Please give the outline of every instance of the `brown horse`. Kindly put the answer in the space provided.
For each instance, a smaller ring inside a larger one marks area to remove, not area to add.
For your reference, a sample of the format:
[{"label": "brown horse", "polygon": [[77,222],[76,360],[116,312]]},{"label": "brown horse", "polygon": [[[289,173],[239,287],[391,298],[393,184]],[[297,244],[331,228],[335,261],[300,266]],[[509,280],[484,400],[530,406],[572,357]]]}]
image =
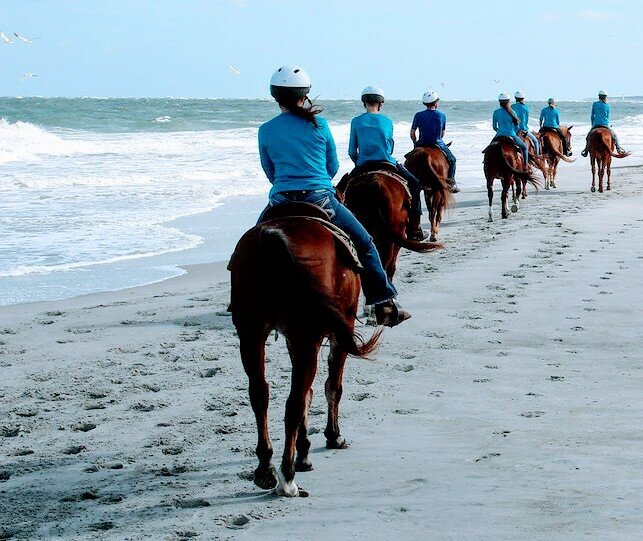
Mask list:
[{"label": "brown horse", "polygon": [[406,232],[409,219],[411,197],[403,179],[396,174],[388,171],[378,170],[360,174],[350,179],[343,195],[345,205],[351,210],[373,238],[373,239],[388,277],[391,281],[395,273],[398,254],[401,247],[417,252],[427,252],[444,247],[440,244],[424,242],[409,239]]},{"label": "brown horse", "polygon": [[513,202],[511,212],[517,212],[519,207],[519,200],[521,192],[521,181],[524,180],[530,183],[538,190],[539,185],[537,180],[530,171],[524,171],[524,166],[522,153],[518,151],[512,138],[498,137],[483,151],[484,157],[483,165],[487,184],[489,207],[489,222],[493,221],[492,208],[494,178],[502,180],[502,218],[506,219],[509,215],[508,208],[508,191],[511,186]]},{"label": "brown horse", "polygon": [[[231,273],[231,303],[229,309],[239,337],[241,358],[249,380],[249,397],[256,418],[258,433],[257,455],[259,464],[254,473],[254,484],[268,490],[278,484],[278,494],[296,497],[300,492],[294,481],[295,472],[312,470],[309,454],[310,443],[307,433],[307,416],[312,397],[312,384],[316,373],[318,353],[324,337],[330,337],[329,373],[325,388],[328,405],[328,422],[325,433],[328,448],[344,448],[348,445],[339,433],[338,408],[342,393],[342,377],[347,354],[363,357],[375,349],[380,333],[376,332],[366,343],[353,330],[360,288],[360,281],[355,264],[331,232],[318,220],[296,216],[275,218],[252,228],[239,240],[229,266]],[[265,341],[273,328],[285,335],[292,364],[291,391],[286,404],[285,425],[285,447],[280,469],[277,473],[271,462],[273,451],[268,430],[269,387],[265,375]]]},{"label": "brown horse", "polygon": [[418,147],[406,155],[405,167],[419,179],[425,195],[425,200],[431,226],[431,235],[429,241],[436,242],[444,209],[454,206],[454,199],[447,179],[449,164],[444,154],[438,147]]},{"label": "brown horse", "polygon": [[[557,188],[556,181],[557,168],[560,160],[570,163],[576,161],[569,158],[563,154],[563,145],[560,135],[554,130],[545,128],[540,131],[541,151],[545,164],[546,171],[545,176],[545,189]],[[571,151],[571,130],[573,126],[566,127],[560,125],[560,129],[566,141],[568,149]]]},{"label": "brown horse", "polygon": [[[523,142],[527,145],[529,156],[529,163],[539,169],[542,173],[545,180],[547,179],[547,169],[543,158],[541,154],[537,154],[536,151],[535,146],[531,138],[527,136],[527,132],[522,130],[517,133],[518,135]],[[521,181],[521,195],[522,199],[526,199],[528,194],[527,191],[527,181],[523,178]],[[540,142],[540,133],[532,131],[532,133]]]},{"label": "brown horse", "polygon": [[596,192],[595,182],[596,164],[598,164],[599,187],[598,192],[603,193],[603,180],[605,171],[607,171],[607,183],[606,190],[611,190],[611,157],[622,158],[629,156],[630,152],[614,152],[615,145],[610,129],[603,127],[592,129],[588,135],[588,151],[590,156],[592,175],[592,180],[591,191]]}]

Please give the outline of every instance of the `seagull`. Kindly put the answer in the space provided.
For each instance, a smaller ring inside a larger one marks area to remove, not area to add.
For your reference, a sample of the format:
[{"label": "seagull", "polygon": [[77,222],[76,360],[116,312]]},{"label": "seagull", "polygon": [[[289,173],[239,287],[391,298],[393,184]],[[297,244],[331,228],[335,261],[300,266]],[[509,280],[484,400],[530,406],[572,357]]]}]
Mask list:
[{"label": "seagull", "polygon": [[444,88],[446,87],[446,84],[443,82],[441,82],[440,85],[443,89]]},{"label": "seagull", "polygon": [[24,79],[29,78],[38,77],[38,75],[34,73],[26,73],[22,75],[21,79]]},{"label": "seagull", "polygon": [[25,43],[33,43],[33,40],[38,39],[40,38],[27,38],[18,34],[14,32],[14,36],[20,40]]},{"label": "seagull", "polygon": [[502,82],[501,80],[495,79],[492,81],[496,84],[501,84]]},{"label": "seagull", "polygon": [[229,67],[231,71],[232,71],[234,75],[239,76],[241,73],[241,69],[237,68],[234,66],[230,64],[229,63]]},{"label": "seagull", "polygon": [[3,46],[5,44],[13,44],[14,42],[12,39],[8,38],[4,32],[2,31],[0,31],[0,38],[2,42]]}]

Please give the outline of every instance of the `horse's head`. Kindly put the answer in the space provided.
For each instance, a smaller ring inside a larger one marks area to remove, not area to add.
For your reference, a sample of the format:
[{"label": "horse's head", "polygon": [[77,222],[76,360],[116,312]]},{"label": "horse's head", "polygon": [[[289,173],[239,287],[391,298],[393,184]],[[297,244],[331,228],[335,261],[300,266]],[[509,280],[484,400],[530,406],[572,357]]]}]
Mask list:
[{"label": "horse's head", "polygon": [[570,127],[561,126],[561,130],[565,138],[568,148],[571,152],[572,148],[571,137],[571,130],[573,126],[574,125],[568,126]]}]

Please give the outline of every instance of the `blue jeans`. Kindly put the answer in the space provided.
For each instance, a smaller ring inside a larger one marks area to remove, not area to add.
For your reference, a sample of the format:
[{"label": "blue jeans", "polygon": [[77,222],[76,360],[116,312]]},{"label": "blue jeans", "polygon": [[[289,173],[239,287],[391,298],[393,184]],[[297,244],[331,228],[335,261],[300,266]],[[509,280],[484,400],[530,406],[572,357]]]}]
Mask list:
[{"label": "blue jeans", "polygon": [[531,131],[527,130],[525,132],[527,135],[531,140],[534,146],[535,152],[535,154],[540,154],[539,145],[538,139],[536,137]]},{"label": "blue jeans", "polygon": [[416,218],[422,214],[421,201],[421,196],[422,190],[419,179],[414,175],[401,163],[397,163],[396,165],[399,173],[406,181],[411,195],[411,215]]},{"label": "blue jeans", "polygon": [[524,167],[527,168],[529,162],[527,145],[516,135],[515,134],[512,138],[516,144],[521,149],[523,156],[524,163]]},{"label": "blue jeans", "polygon": [[270,197],[268,207],[292,201],[302,201],[314,204],[325,210],[330,217],[330,221],[349,235],[355,246],[360,262],[364,269],[361,279],[363,291],[368,305],[378,304],[394,298],[397,294],[396,289],[388,279],[382,265],[380,257],[370,235],[348,208],[338,201],[333,190],[298,191],[277,193]]},{"label": "blue jeans", "polygon": [[437,145],[445,155],[449,165],[448,178],[455,180],[456,163],[456,159],[449,147],[442,141],[437,143]]}]

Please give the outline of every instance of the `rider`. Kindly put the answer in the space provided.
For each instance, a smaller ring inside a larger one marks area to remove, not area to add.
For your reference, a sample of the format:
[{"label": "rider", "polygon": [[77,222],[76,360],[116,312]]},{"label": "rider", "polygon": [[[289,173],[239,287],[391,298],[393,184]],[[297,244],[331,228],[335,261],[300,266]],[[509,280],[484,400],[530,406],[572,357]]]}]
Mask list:
[{"label": "rider", "polygon": [[[456,193],[460,191],[456,184],[455,178],[456,162],[456,158],[443,140],[446,124],[446,115],[442,112],[438,110],[439,97],[437,92],[429,90],[423,94],[422,101],[426,108],[424,111],[417,112],[414,116],[411,128],[410,135],[415,147],[430,146],[437,146],[444,154],[449,164],[448,177],[448,181],[451,186],[452,193]],[[416,133],[419,129],[419,140]]]},{"label": "rider", "polygon": [[368,86],[361,92],[361,99],[366,112],[352,119],[351,124],[348,153],[356,167],[351,176],[358,174],[363,170],[378,162],[387,162],[396,168],[397,172],[406,180],[412,199],[408,226],[407,231],[409,237],[414,240],[423,240],[427,237],[420,227],[421,212],[421,185],[417,178],[392,156],[394,147],[393,132],[393,125],[392,120],[380,112],[385,99],[384,92],[381,88],[374,86]]},{"label": "rider", "polygon": [[[607,94],[601,90],[598,94],[599,100],[593,103],[591,113],[592,130],[597,127],[605,127],[609,129],[616,146],[617,152],[622,153],[626,152],[620,147],[615,131],[610,128],[610,108],[607,102]],[[585,148],[581,153],[582,156],[586,157],[588,153],[588,148],[589,132],[588,134]]]},{"label": "rider", "polygon": [[402,309],[394,299],[397,293],[387,277],[372,238],[351,212],[337,200],[331,180],[339,168],[334,140],[326,120],[316,116],[322,109],[313,105],[307,97],[311,87],[310,78],[304,70],[296,66],[282,66],[273,73],[270,84],[270,92],[280,106],[281,114],[260,126],[258,134],[259,152],[262,167],[272,185],[269,195],[269,206],[294,201],[302,201],[318,205],[327,212],[332,223],[344,230],[352,239],[363,267],[362,284],[367,304],[374,305],[378,324],[392,327],[409,318],[410,314]]},{"label": "rider", "polygon": [[563,150],[563,154],[570,157],[573,153],[569,150],[566,138],[560,128],[560,122],[559,113],[555,106],[555,102],[554,98],[548,98],[548,105],[541,110],[539,122],[540,122],[540,132],[550,129],[557,132],[562,142]]},{"label": "rider", "polygon": [[517,128],[517,132],[524,132],[529,137],[533,144],[536,156],[540,153],[538,140],[534,134],[530,131],[528,126],[529,118],[529,106],[524,103],[525,95],[523,91],[517,91],[515,94],[515,98],[516,102],[511,107],[519,120],[519,124]]},{"label": "rider", "polygon": [[515,143],[520,149],[522,153],[524,164],[524,169],[527,170],[528,166],[528,150],[526,144],[516,135],[516,127],[520,122],[509,105],[510,99],[508,93],[501,92],[498,97],[500,107],[494,111],[492,119],[492,126],[497,136],[504,136],[512,138]]}]

